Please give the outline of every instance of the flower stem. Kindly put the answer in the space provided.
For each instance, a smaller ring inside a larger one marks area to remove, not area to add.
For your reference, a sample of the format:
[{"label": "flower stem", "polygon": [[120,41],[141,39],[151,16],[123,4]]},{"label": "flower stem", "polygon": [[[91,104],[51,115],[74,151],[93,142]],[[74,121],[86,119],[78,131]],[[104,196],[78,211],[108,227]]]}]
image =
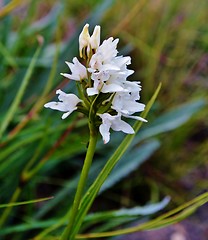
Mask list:
[{"label": "flower stem", "polygon": [[89,122],[90,136],[89,143],[85,159],[77,189],[72,207],[69,217],[69,221],[67,226],[64,231],[60,239],[61,240],[73,240],[70,238],[71,230],[73,229],[73,225],[75,221],[79,207],[83,192],[88,175],[92,161],[94,154],[97,141],[97,130],[92,122]]}]

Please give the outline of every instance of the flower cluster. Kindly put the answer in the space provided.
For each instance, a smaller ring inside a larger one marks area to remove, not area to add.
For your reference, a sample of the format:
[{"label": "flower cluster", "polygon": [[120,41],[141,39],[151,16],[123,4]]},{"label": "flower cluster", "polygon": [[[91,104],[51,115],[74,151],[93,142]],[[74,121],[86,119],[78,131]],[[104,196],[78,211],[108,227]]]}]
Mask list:
[{"label": "flower cluster", "polygon": [[66,62],[72,74],[64,73],[60,73],[66,78],[77,81],[79,98],[74,94],[67,94],[60,90],[57,91],[59,102],[50,102],[43,105],[46,107],[64,112],[61,119],[64,119],[70,115],[74,110],[84,113],[95,126],[98,127],[103,139],[104,143],[110,142],[110,128],[116,131],[121,131],[128,134],[133,134],[134,132],[133,128],[126,122],[122,120],[122,117],[131,118],[142,121],[147,121],[144,119],[133,114],[143,111],[146,105],[138,102],[140,98],[139,92],[141,91],[140,82],[128,81],[126,78],[135,72],[126,68],[131,62],[131,58],[129,57],[118,56],[117,45],[119,40],[111,37],[104,41],[100,45],[100,26],[95,27],[92,35],[90,36],[88,29],[90,24],[86,24],[83,29],[79,37],[79,48],[80,56],[83,60],[82,64],[76,57],[72,59],[72,63]]}]

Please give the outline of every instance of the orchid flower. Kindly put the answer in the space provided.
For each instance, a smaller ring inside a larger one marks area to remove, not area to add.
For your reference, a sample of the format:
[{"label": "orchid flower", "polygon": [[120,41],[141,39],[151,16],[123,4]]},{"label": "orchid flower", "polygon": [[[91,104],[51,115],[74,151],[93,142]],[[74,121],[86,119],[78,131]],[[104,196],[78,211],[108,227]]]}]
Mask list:
[{"label": "orchid flower", "polygon": [[109,142],[110,138],[110,128],[115,131],[121,131],[128,134],[134,134],[134,130],[133,129],[129,124],[122,120],[121,121],[121,116],[122,115],[118,114],[114,116],[113,116],[108,113],[103,113],[105,114],[99,114],[100,118],[102,119],[102,123],[99,128],[99,130],[102,136],[103,140],[105,144]]},{"label": "orchid flower", "polygon": [[59,89],[59,90],[56,91],[56,94],[59,94],[58,98],[60,102],[50,102],[45,104],[44,107],[54,109],[52,110],[57,110],[62,112],[66,112],[62,115],[62,119],[64,119],[68,117],[71,113],[77,109],[77,104],[80,102],[82,102],[82,100],[78,98],[75,94],[67,94]]},{"label": "orchid flower", "polygon": [[61,73],[62,76],[77,82],[79,97],[74,94],[67,94],[58,89],[57,91],[59,102],[50,102],[44,105],[47,108],[49,108],[63,112],[62,119],[64,119],[69,116],[72,112],[76,110],[85,114],[89,119],[89,120],[100,133],[103,139],[104,143],[108,143],[110,139],[110,129],[117,131],[121,131],[128,134],[133,134],[134,132],[133,128],[122,119],[125,118],[130,118],[146,122],[146,120],[136,115],[145,109],[145,105],[139,102],[141,89],[140,82],[136,81],[133,82],[126,79],[135,72],[127,67],[131,64],[131,58],[128,56],[119,56],[118,53],[117,46],[120,39],[114,39],[111,37],[103,41],[100,45],[100,26],[95,26],[94,30],[91,37],[89,33],[89,24],[86,24],[83,29],[79,37],[79,50],[82,61],[75,57],[72,59],[72,63],[66,61],[67,64],[71,73]]},{"label": "orchid flower", "polygon": [[141,89],[140,82],[133,82],[126,79],[135,72],[127,67],[131,64],[131,58],[128,56],[119,56],[117,48],[119,40],[111,37],[103,41],[100,45],[100,26],[95,26],[94,30],[91,37],[89,33],[89,24],[85,24],[79,38],[79,51],[81,60],[75,57],[72,59],[72,63],[65,61],[71,73],[61,73],[61,75],[71,80],[75,80],[78,94],[78,96],[72,93],[66,93],[60,90],[57,91],[59,102],[47,102],[44,107],[63,112],[62,119],[65,119],[74,111],[80,112],[88,118],[89,136],[89,141],[87,151],[74,200],[72,207],[70,209],[69,220],[60,240],[73,239],[75,238],[73,231],[76,221],[76,217],[78,213],[85,185],[96,148],[97,138],[99,132],[105,145],[110,141],[111,131],[120,131],[127,134],[134,134],[135,132],[131,125],[124,120],[130,118],[145,122],[146,120],[136,115],[144,110],[145,105],[140,102],[140,93]]},{"label": "orchid flower", "polygon": [[63,73],[60,74],[67,78],[73,80],[79,81],[83,79],[87,78],[87,71],[85,66],[81,64],[77,58],[75,56],[72,61],[74,63],[67,62],[66,60],[66,63],[71,71],[71,74]]}]

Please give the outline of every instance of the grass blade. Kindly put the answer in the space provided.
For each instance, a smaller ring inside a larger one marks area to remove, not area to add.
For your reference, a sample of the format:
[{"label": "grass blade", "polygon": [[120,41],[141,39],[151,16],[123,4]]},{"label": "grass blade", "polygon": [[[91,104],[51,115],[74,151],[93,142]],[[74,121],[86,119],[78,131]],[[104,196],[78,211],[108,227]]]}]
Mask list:
[{"label": "grass blade", "polygon": [[0,138],[1,138],[4,132],[15,114],[18,106],[23,96],[26,89],[28,83],[35,67],[35,64],[38,58],[40,52],[41,46],[39,46],[36,51],[32,59],[25,76],[19,89],[7,113],[1,124],[0,131]]},{"label": "grass blade", "polygon": [[139,225],[120,230],[109,232],[96,233],[92,233],[80,235],[77,236],[77,239],[96,238],[115,236],[132,233],[145,230],[149,230],[166,226],[176,223],[186,218],[190,215],[199,207],[208,202],[208,192],[207,192],[203,194],[202,194],[194,199],[163,215],[155,219]]},{"label": "grass blade", "polygon": [[53,199],[53,197],[46,197],[48,198],[43,198],[32,200],[20,202],[9,203],[5,204],[0,204],[0,208],[12,207],[17,206],[23,205],[36,203],[48,200]]}]

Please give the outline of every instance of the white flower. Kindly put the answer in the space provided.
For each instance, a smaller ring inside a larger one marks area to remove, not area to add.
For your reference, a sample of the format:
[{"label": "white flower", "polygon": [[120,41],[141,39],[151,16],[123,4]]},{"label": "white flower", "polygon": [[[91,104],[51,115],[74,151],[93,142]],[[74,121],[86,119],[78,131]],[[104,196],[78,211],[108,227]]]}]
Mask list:
[{"label": "white flower", "polygon": [[124,84],[123,85],[126,90],[128,90],[128,92],[131,92],[132,97],[132,99],[134,95],[134,100],[139,100],[140,98],[139,93],[141,90],[140,82],[136,81],[126,81],[122,83]]},{"label": "white flower", "polygon": [[[102,44],[101,44],[97,50],[96,54],[102,56],[102,60],[104,64],[108,63],[110,61],[115,57],[116,57],[118,53],[117,46],[117,45],[119,41],[119,39],[113,39],[113,37],[111,37],[106,40],[104,40]],[[92,62],[93,62],[93,57],[91,58]]]},{"label": "white flower", "polygon": [[131,64],[131,58],[129,57],[117,56],[118,51],[116,49],[118,43],[118,39],[113,40],[112,37],[103,42],[98,48],[95,54],[91,58],[88,70],[91,74],[91,78],[94,83],[92,87],[87,89],[87,94],[90,96],[97,94],[100,92],[105,93],[124,92],[127,90],[122,86],[128,76],[135,72],[127,69],[127,65]]},{"label": "white flower", "polygon": [[119,67],[120,71],[119,69],[119,74],[123,76],[122,77],[126,78],[135,72],[132,70],[127,69],[127,65],[130,65],[131,63],[131,57],[129,56],[124,56],[126,57],[120,56],[118,56],[116,57],[111,61],[115,64],[113,65],[117,65],[115,66]]},{"label": "white flower", "polygon": [[128,92],[118,92],[120,93],[116,93],[113,99],[111,108],[115,110],[124,117],[131,118],[145,122],[147,122],[146,120],[138,116],[132,116],[134,113],[143,111],[145,107],[145,105],[141,103],[139,103],[135,100],[139,100],[139,94],[135,92],[134,93]]},{"label": "white flower", "polygon": [[[81,100],[75,94],[67,94],[58,89],[57,91],[59,102],[50,102],[44,105],[45,107],[64,112],[61,119],[64,119],[70,115],[76,109],[89,117],[90,123],[96,125],[102,118],[102,122],[99,127],[99,131],[102,136],[104,143],[108,143],[110,139],[110,129],[117,131],[121,131],[128,134],[134,134],[134,129],[126,122],[122,120],[123,117],[130,118],[146,122],[146,120],[136,115],[144,110],[145,105],[139,102],[140,98],[139,94],[141,90],[140,82],[131,82],[126,79],[135,72],[127,68],[131,63],[131,58],[128,56],[118,56],[117,45],[120,39],[114,39],[111,37],[103,41],[100,46],[100,26],[95,26],[94,30],[91,37],[89,33],[89,24],[86,24],[83,29],[79,37],[79,47],[80,57],[84,59],[85,65],[81,64],[76,57],[72,59],[72,63],[66,62],[71,72],[72,73],[60,73],[65,77],[76,81]],[[78,104],[83,101],[81,108]],[[99,94],[101,96],[90,97]]]},{"label": "white flower", "polygon": [[59,94],[58,98],[60,102],[50,102],[45,104],[44,107],[54,109],[52,110],[57,110],[62,112],[66,112],[62,115],[62,119],[64,119],[70,115],[73,111],[77,109],[77,104],[82,101],[74,94],[67,94],[59,89],[59,90],[56,91],[56,94]]},{"label": "white flower", "polygon": [[86,48],[87,56],[89,57],[90,50],[92,49],[96,50],[99,47],[100,43],[100,26],[95,26],[93,33],[91,37],[90,36],[88,28],[89,28],[89,24],[86,24],[83,29],[79,37],[79,51],[81,59],[83,56],[83,49]]},{"label": "white flower", "polygon": [[77,58],[75,56],[72,61],[74,63],[67,62],[66,60],[66,63],[71,71],[71,74],[63,73],[60,74],[67,78],[73,80],[79,81],[83,79],[87,78],[87,71],[85,66],[81,64]]},{"label": "white flower", "polygon": [[[112,36],[111,38],[108,39],[103,41],[103,42],[97,49],[96,53],[92,55],[91,59],[90,60],[90,64],[89,64],[92,71],[101,71],[101,67],[103,70],[103,68],[108,69],[112,67],[111,60],[116,56],[118,52],[116,48],[118,43],[118,39],[113,40]],[[106,64],[107,64],[107,68],[102,66]],[[120,69],[116,66],[115,66],[118,71]]]},{"label": "white flower", "polygon": [[118,115],[113,116],[108,113],[103,113],[105,114],[99,114],[102,120],[102,124],[99,126],[99,130],[102,136],[103,140],[105,144],[109,142],[110,138],[110,128],[111,128],[115,131],[121,131],[128,134],[134,134],[134,131],[132,127],[127,123],[122,120],[121,119],[121,115],[118,114]]},{"label": "white flower", "polygon": [[109,80],[111,77],[111,71],[100,71],[102,72],[95,73],[91,75],[91,77],[94,83],[92,88],[87,88],[87,92],[88,96],[91,96],[100,93],[98,92],[107,93],[112,93],[121,91],[125,91],[125,90],[121,85],[121,83],[114,83],[113,81],[109,81]]}]

